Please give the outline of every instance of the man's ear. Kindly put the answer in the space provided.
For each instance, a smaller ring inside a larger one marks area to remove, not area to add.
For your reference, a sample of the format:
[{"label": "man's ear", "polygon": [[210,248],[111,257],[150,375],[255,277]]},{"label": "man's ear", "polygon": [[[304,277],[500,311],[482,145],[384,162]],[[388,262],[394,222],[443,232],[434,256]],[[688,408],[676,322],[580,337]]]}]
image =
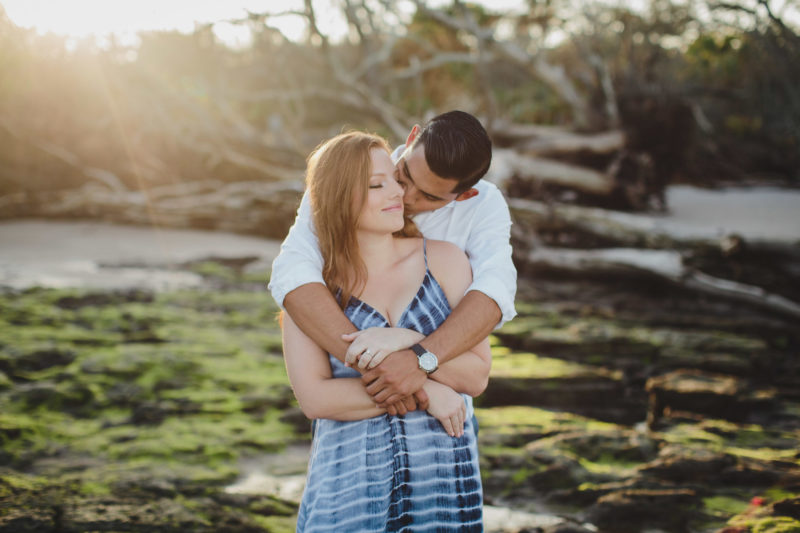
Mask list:
[{"label": "man's ear", "polygon": [[467,200],[476,196],[480,193],[479,192],[476,188],[472,188],[459,194],[455,199],[455,201],[462,201]]},{"label": "man's ear", "polygon": [[407,147],[409,147],[412,143],[419,133],[421,128],[418,124],[415,124],[410,132],[405,145]]}]

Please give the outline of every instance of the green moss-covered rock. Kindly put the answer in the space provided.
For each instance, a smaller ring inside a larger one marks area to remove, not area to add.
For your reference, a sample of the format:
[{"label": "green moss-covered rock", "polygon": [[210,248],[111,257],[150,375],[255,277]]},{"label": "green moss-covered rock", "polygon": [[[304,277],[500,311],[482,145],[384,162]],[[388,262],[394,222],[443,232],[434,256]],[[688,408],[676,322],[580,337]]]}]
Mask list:
[{"label": "green moss-covered rock", "polygon": [[760,497],[753,498],[746,508],[728,521],[728,526],[724,531],[735,531],[739,533],[792,533],[800,531],[800,496],[796,495],[792,497],[771,502]]},{"label": "green moss-covered rock", "polygon": [[280,334],[275,318],[277,309],[266,293],[240,292],[234,287],[221,292],[185,291],[163,294],[40,290],[0,294],[0,434],[0,466],[10,469],[1,474],[0,531],[93,530],[158,531],[262,531],[270,520],[278,530],[293,528],[294,505],[266,495],[241,505],[222,496],[224,487],[239,477],[237,463],[240,455],[279,453],[287,443],[308,440],[308,431],[295,432],[293,424],[282,421],[283,410],[295,405],[280,353]]},{"label": "green moss-covered rock", "polygon": [[[244,271],[239,264],[212,261],[194,265],[212,288],[168,292],[52,290],[0,292],[0,531],[192,531],[293,531],[297,503],[278,497],[280,483],[264,484],[264,494],[233,494],[263,473],[274,480],[302,478],[310,426],[294,400],[283,364],[276,306],[264,289],[265,273]],[[486,395],[476,400],[482,475],[487,502],[506,503],[529,510],[555,505],[562,513],[585,519],[588,508],[607,531],[618,531],[607,517],[624,516],[631,527],[702,533],[725,526],[768,531],[792,526],[799,465],[800,407],[792,393],[796,377],[783,357],[793,344],[769,342],[747,328],[737,331],[723,320],[690,320],[658,308],[658,320],[615,307],[570,300],[566,292],[551,301],[520,302],[521,317],[493,335],[493,374]],[[775,409],[762,419],[742,421],[709,418],[696,412],[671,410],[654,432],[644,427],[646,379],[680,368],[694,368],[752,380],[758,391],[766,384],[778,391]],[[293,456],[291,474],[262,466],[288,463]],[[768,502],[754,509],[750,501],[755,494]]]}]

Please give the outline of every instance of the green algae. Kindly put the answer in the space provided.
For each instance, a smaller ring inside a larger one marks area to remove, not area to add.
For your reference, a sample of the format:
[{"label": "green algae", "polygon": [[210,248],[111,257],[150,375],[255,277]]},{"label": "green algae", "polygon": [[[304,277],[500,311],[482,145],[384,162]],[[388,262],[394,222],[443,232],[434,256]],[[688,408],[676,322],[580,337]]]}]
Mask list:
[{"label": "green algae", "polygon": [[[158,294],[41,290],[0,295],[0,462],[12,474],[14,485],[4,484],[6,473],[0,469],[0,499],[9,494],[17,502],[23,492],[32,503],[46,494],[92,508],[96,498],[134,498],[156,502],[150,509],[178,531],[194,525],[211,530],[229,520],[243,528],[294,531],[294,505],[278,502],[204,505],[219,498],[221,489],[240,477],[239,458],[279,452],[288,444],[309,439],[281,418],[287,407],[296,407],[283,366],[276,306],[263,288],[240,283],[248,277],[230,268],[205,265],[199,271],[218,286],[216,290],[184,290]],[[708,419],[666,424],[643,444],[625,427],[562,411],[520,406],[475,408],[480,424],[480,460],[487,494],[534,501],[557,489],[585,498],[604,493],[604,485],[636,479],[638,466],[652,460],[656,443],[692,450],[710,450],[761,463],[797,464],[792,444],[800,440],[799,431]],[[491,337],[494,377],[539,381],[539,386],[560,390],[568,378],[588,377],[619,381],[624,377],[612,362],[621,355],[641,366],[659,361],[681,365],[703,360],[742,369],[749,357],[757,357],[764,349],[763,341],[738,335],[651,328],[603,316],[560,312],[558,306],[526,303],[519,307],[521,316]],[[712,487],[703,502],[704,514],[716,523],[732,518],[749,499],[743,487]],[[75,355],[55,359],[68,362],[35,369],[34,354],[47,350]],[[749,523],[748,527],[780,532],[786,521],[765,521]],[[775,487],[762,487],[760,494],[771,500],[793,495]],[[783,410],[788,418],[800,416],[800,408],[788,402]],[[517,350],[526,343],[534,353]]]},{"label": "green algae", "polygon": [[632,461],[620,460],[614,453],[608,452],[599,454],[593,461],[576,453],[572,455],[586,471],[592,474],[599,474],[609,476],[616,478],[626,478],[632,476],[637,468],[641,463]]},{"label": "green algae", "polygon": [[797,533],[800,529],[800,521],[789,517],[767,517],[759,520],[752,524],[751,526],[753,533]]},{"label": "green algae", "polygon": [[253,521],[270,533],[293,533],[296,529],[296,518],[281,516],[261,516],[257,514],[251,516]]},{"label": "green algae", "polygon": [[522,498],[530,491],[540,495],[550,490],[573,488],[587,482],[597,482],[620,478],[630,474],[638,464],[625,457],[620,457],[596,444],[590,444],[591,450],[581,449],[580,445],[570,442],[571,437],[580,440],[589,435],[605,434],[612,436],[623,430],[620,426],[568,413],[523,406],[509,406],[486,409],[476,408],[480,429],[480,446],[482,473],[487,486],[501,491],[505,497]]},{"label": "green algae", "polygon": [[493,434],[514,433],[527,430],[532,430],[540,434],[581,430],[589,431],[614,429],[620,426],[565,412],[525,406],[506,406],[504,407],[482,408],[474,408],[481,429]]},{"label": "green algae", "polygon": [[783,461],[793,463],[800,467],[800,459],[797,459],[797,452],[792,450],[784,450],[769,448],[744,448],[733,446],[728,446],[724,448],[726,452],[740,457],[756,459],[763,461]]},{"label": "green algae", "polygon": [[660,359],[673,364],[697,364],[700,352],[707,360],[704,364],[744,370],[750,367],[750,357],[766,351],[768,347],[766,340],[724,331],[689,331],[661,327],[643,326],[634,322],[599,316],[558,317],[540,307],[534,306],[529,308],[531,315],[519,317],[496,332],[497,336],[516,347],[540,353],[576,356],[593,364],[613,364],[615,358],[634,355],[639,363],[648,364]]},{"label": "green algae", "polygon": [[751,533],[797,533],[800,529],[800,521],[790,517],[780,516],[752,517],[744,516],[738,516],[729,521],[730,525]]},{"label": "green algae", "polygon": [[[291,425],[280,420],[284,408],[294,404],[280,353],[280,333],[275,318],[277,308],[267,294],[232,289],[225,291],[183,291],[161,294],[124,294],[71,290],[39,290],[0,294],[0,444],[0,464],[13,469],[0,472],[0,493],[13,496],[17,504],[44,505],[45,494],[91,513],[93,498],[140,497],[172,494],[174,504],[159,523],[171,524],[170,511],[176,514],[175,530],[181,530],[180,521],[191,515],[197,526],[212,527],[210,521],[202,520],[193,498],[232,482],[241,474],[235,464],[242,454],[279,452],[287,443],[307,440],[307,434],[297,434]],[[294,507],[276,503],[245,511],[225,507],[221,512],[226,520],[244,513],[243,523],[266,524],[278,529],[293,528]],[[189,494],[182,502],[177,494]]]},{"label": "green algae", "polygon": [[716,495],[718,496],[707,497],[702,500],[705,513],[713,517],[727,519],[748,509],[751,503],[745,499],[723,495]]},{"label": "green algae", "polygon": [[237,281],[239,278],[237,271],[233,268],[214,261],[204,261],[195,263],[190,266],[190,270],[204,277],[217,279],[230,282]]},{"label": "green algae", "polygon": [[735,424],[724,420],[706,419],[696,423],[677,423],[658,433],[668,443],[691,447],[698,447],[716,452],[727,453],[738,457],[754,459],[762,461],[783,461],[800,466],[800,459],[797,458],[796,443],[800,441],[800,429],[792,431],[768,430],[754,424]]},{"label": "green algae", "polygon": [[537,379],[568,378],[590,376],[601,376],[619,380],[622,374],[618,371],[611,371],[601,368],[550,357],[542,357],[532,353],[493,350],[493,355],[491,377],[517,377]]},{"label": "green algae", "polygon": [[778,501],[786,499],[795,498],[800,497],[800,492],[794,492],[785,490],[785,489],[774,487],[764,491],[763,496],[769,501]]}]

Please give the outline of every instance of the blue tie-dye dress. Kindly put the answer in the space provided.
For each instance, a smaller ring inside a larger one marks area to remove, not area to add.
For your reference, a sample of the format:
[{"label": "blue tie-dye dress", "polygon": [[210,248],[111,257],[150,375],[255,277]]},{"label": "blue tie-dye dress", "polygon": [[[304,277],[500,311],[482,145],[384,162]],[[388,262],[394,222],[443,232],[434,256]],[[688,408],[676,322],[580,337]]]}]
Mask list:
[{"label": "blue tie-dye dress", "polygon": [[[423,410],[396,416],[383,415],[365,420],[347,422],[322,419],[316,421],[306,486],[298,515],[297,532],[382,532],[386,531],[431,532],[467,532],[482,531],[482,492],[471,397],[464,395],[467,412],[463,437],[451,438],[436,419]],[[412,329],[428,335],[443,322],[451,310],[443,291],[428,269],[426,257],[426,274],[417,294],[403,313],[396,326]],[[357,328],[390,327],[388,320],[367,304],[353,297],[344,312]],[[358,372],[329,355],[334,378],[361,377]]]}]

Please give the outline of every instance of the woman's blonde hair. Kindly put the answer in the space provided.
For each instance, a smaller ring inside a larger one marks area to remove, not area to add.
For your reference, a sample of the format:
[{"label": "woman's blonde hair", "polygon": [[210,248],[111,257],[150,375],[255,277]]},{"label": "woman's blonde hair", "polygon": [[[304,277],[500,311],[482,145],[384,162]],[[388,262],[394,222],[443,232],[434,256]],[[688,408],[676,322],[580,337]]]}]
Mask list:
[{"label": "woman's blonde hair", "polygon": [[[389,145],[382,137],[361,132],[347,132],[321,143],[308,158],[306,181],[312,208],[312,216],[324,264],[322,273],[325,283],[335,296],[340,289],[339,304],[344,310],[353,294],[360,294],[367,277],[366,267],[360,255],[357,238],[357,223],[368,193],[369,179],[372,173],[371,149],[375,148],[390,151]],[[409,229],[404,228],[400,233],[410,236],[417,234],[412,222]]]}]

